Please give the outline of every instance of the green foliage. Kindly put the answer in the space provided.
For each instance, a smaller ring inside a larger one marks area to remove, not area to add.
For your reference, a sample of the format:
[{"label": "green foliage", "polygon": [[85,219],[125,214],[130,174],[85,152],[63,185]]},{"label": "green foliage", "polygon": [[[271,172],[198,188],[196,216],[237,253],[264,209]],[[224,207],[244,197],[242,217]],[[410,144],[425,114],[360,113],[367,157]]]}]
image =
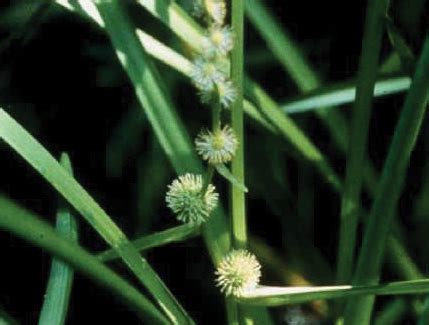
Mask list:
[{"label": "green foliage", "polygon": [[[321,67],[314,68],[309,58],[308,42],[294,41],[294,33],[287,30],[268,0],[209,0],[181,1],[165,0],[138,0],[133,3],[119,0],[56,0],[50,4],[38,0],[28,8],[19,1],[1,15],[5,27],[17,29],[0,44],[0,56],[8,58],[3,51],[31,38],[30,26],[65,8],[64,14],[83,18],[105,36],[135,96],[133,103],[109,137],[105,158],[108,176],[119,180],[131,163],[137,172],[135,184],[138,194],[133,207],[136,239],[131,240],[108,213],[95,200],[73,175],[69,157],[64,153],[60,163],[44,148],[43,128],[34,136],[27,131],[27,122],[2,102],[0,112],[0,139],[41,176],[63,199],[58,207],[56,230],[31,212],[2,195],[0,199],[0,228],[53,255],[46,293],[38,324],[65,324],[75,270],[84,274],[116,296],[144,322],[151,324],[194,324],[192,318],[171,292],[176,290],[167,286],[141,253],[169,245],[181,245],[201,235],[221,289],[228,324],[272,324],[271,316],[287,312],[286,305],[309,303],[309,309],[317,318],[347,324],[389,324],[400,321],[408,312],[423,325],[429,320],[429,302],[424,303],[416,295],[429,293],[429,284],[419,266],[426,262],[427,249],[421,248],[398,218],[403,213],[398,204],[429,99],[429,38],[425,42],[417,63],[420,39],[409,34],[423,10],[422,0],[411,0],[414,9],[407,13],[394,12],[402,5],[386,0],[368,0],[359,65],[349,81],[332,82]],[[377,122],[394,114],[395,107],[377,113],[377,102],[399,97],[406,93],[391,143],[377,144],[377,150],[389,148],[384,164],[372,161],[368,154],[372,117]],[[429,166],[426,161],[422,165],[424,179],[415,186],[419,191],[409,223],[420,229],[417,240],[429,226],[426,220]],[[78,245],[76,219],[79,214],[107,244],[108,248],[94,256]],[[124,279],[104,263],[120,259],[145,291]],[[288,76],[285,84],[258,79],[270,63]],[[271,233],[265,234],[267,244],[252,236],[260,222],[280,224],[274,239]],[[189,99],[200,99],[199,107],[182,107],[177,90],[182,91],[182,83],[196,91]],[[173,216],[158,217],[167,211],[185,224],[163,226],[161,231],[151,226]],[[320,201],[332,195],[329,211],[339,213],[333,218],[320,211]],[[391,296],[387,303],[373,313],[375,300],[378,295]],[[258,49],[248,48],[246,32],[257,34]],[[330,228],[339,229],[338,234],[315,227],[326,222],[312,219],[325,217]],[[248,208],[259,200],[265,204],[262,216]],[[330,247],[319,248],[315,241],[329,236]],[[277,253],[268,243],[279,241],[286,254]],[[262,272],[261,282],[284,282],[277,286],[257,285]],[[196,128],[211,124],[210,130],[201,131],[195,142]],[[384,284],[384,267],[395,277]],[[248,50],[263,59],[246,61]],[[194,7],[199,12],[195,20],[185,9]],[[384,46],[393,52],[381,63]],[[337,251],[337,259],[333,262],[323,255]],[[150,142],[150,155],[138,149]],[[180,181],[166,182],[174,171]],[[278,98],[291,90],[302,94]],[[169,272],[175,272],[176,264],[169,260]],[[0,312],[0,320],[10,318],[5,312]],[[209,292],[215,288],[214,274]],[[420,250],[409,254],[411,246]],[[225,130],[223,141],[218,135]],[[336,282],[326,285],[326,279]],[[336,299],[336,304],[324,302]],[[380,174],[375,166],[383,167]],[[348,109],[337,108],[350,104]]]},{"label": "green foliage", "polygon": [[[48,324],[64,324],[66,319],[68,309],[68,305],[72,288],[73,278],[73,270],[70,266],[63,262],[54,258],[52,261],[51,270],[44,302],[39,319],[39,325]],[[66,207],[63,202],[58,209],[57,215],[56,228],[58,233],[71,240],[77,242],[78,236],[77,223],[75,217],[71,214],[70,209]],[[69,174],[73,175],[71,163],[67,154],[63,154],[61,157],[60,162],[64,169],[66,169]]]}]

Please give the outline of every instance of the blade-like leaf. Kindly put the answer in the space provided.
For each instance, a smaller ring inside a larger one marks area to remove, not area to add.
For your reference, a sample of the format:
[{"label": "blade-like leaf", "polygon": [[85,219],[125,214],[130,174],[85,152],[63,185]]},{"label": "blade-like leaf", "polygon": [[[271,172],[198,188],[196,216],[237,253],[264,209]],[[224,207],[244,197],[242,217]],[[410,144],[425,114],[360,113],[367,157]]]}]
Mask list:
[{"label": "blade-like leaf", "polygon": [[216,164],[215,167],[218,173],[226,179],[234,186],[238,189],[244,192],[248,192],[248,190],[246,186],[236,178],[234,176],[231,172],[225,165],[221,164]]},{"label": "blade-like leaf", "polygon": [[278,106],[266,93],[261,87],[249,79],[246,79],[245,85],[247,94],[250,94],[266,119],[280,131],[282,135],[286,137],[288,141],[292,143],[304,157],[315,165],[319,171],[333,187],[337,190],[341,188],[341,183],[338,177],[329,165],[326,159],[318,149],[307,137],[291,119],[280,110]]},{"label": "blade-like leaf", "polygon": [[367,163],[367,143],[373,96],[381,50],[381,44],[384,28],[384,18],[389,7],[389,0],[375,0],[368,2],[367,6],[362,48],[357,79],[356,100],[353,105],[349,144],[346,157],[347,159],[345,180],[341,203],[340,222],[340,231],[337,261],[337,284],[350,283],[354,262],[354,256],[361,201],[360,202],[365,169],[361,167]]},{"label": "blade-like leaf", "polygon": [[87,276],[100,285],[111,291],[114,295],[122,299],[124,303],[137,313],[142,320],[146,321],[150,324],[169,324],[166,318],[158,311],[154,305],[131,285],[104,265],[95,257],[82,248],[73,241],[60,235],[48,224],[32,213],[18,206],[7,198],[0,196],[0,229],[7,231],[54,255],[67,263],[76,270]]},{"label": "blade-like leaf", "polygon": [[335,299],[352,296],[373,295],[390,295],[419,294],[429,292],[429,280],[416,280],[412,281],[398,281],[379,285],[357,286],[346,285],[342,286],[299,287],[276,287],[262,286],[255,289],[244,292],[243,296],[237,299],[239,303],[263,306],[277,306],[291,304],[299,304],[321,299]]},{"label": "blade-like leaf", "polygon": [[[47,289],[44,302],[39,319],[39,325],[48,325],[64,324],[67,316],[68,306],[73,280],[74,273],[72,268],[61,260],[53,258],[51,268]],[[71,214],[70,209],[66,206],[64,202],[60,202],[60,206],[57,213],[57,221],[56,228],[59,234],[75,242],[78,240],[77,225],[75,217]],[[71,163],[67,154],[62,154],[60,161],[64,169],[71,175],[73,175]]]},{"label": "blade-like leaf", "polygon": [[[345,84],[341,83],[341,84],[315,90],[315,92],[307,93],[300,98],[289,102],[282,105],[282,109],[288,114],[301,113],[319,109],[326,107],[333,107],[354,102],[356,97],[356,85]],[[398,76],[377,81],[374,88],[374,97],[379,97],[403,92],[409,89],[412,80],[407,76]]]},{"label": "blade-like leaf", "polygon": [[[368,224],[365,230],[363,242],[353,280],[353,284],[375,284],[378,280],[385,246],[397,203],[400,195],[404,178],[406,174],[408,163],[418,135],[429,98],[429,61],[429,38],[427,38],[413,78],[411,87],[404,104],[384,166],[381,180],[368,220]],[[366,324],[372,311],[374,300],[374,296],[364,296],[348,302],[345,317],[346,324]]]},{"label": "blade-like leaf", "polygon": [[[200,228],[196,226],[190,225],[185,224],[177,227],[172,228],[159,232],[136,239],[132,243],[140,252],[146,250],[153,248],[163,246],[172,243],[184,241],[188,239],[196,237],[200,234]],[[116,251],[110,249],[99,254],[98,256],[101,261],[106,262],[113,260],[119,257]]]},{"label": "blade-like leaf", "polygon": [[43,146],[39,143],[20,125],[2,109],[0,109],[0,137],[18,153],[37,171],[86,219],[105,241],[115,249],[130,269],[134,273],[144,286],[146,286],[158,303],[171,318],[176,322],[176,317],[180,318],[185,317],[184,312],[158,276],[146,261],[139,254],[123,233],[107,214],[67,171],[57,162]]}]

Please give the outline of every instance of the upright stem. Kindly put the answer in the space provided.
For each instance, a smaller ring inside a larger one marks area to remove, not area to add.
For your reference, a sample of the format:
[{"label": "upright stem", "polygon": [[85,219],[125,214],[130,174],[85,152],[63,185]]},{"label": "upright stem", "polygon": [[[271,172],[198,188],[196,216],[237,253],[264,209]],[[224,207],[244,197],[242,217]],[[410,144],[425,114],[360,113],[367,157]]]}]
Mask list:
[{"label": "upright stem", "polygon": [[214,96],[216,97],[215,101],[212,106],[212,128],[213,132],[216,132],[220,130],[221,128],[221,105],[218,96]]},{"label": "upright stem", "polygon": [[[231,108],[231,124],[235,134],[239,142],[239,146],[235,156],[232,162],[232,174],[239,182],[244,184],[244,145],[243,98],[243,60],[244,52],[243,48],[244,0],[233,0],[231,8],[232,26],[235,36],[234,47],[231,56],[231,79],[237,91],[237,97]],[[246,248],[247,244],[247,231],[245,211],[245,199],[244,192],[231,184],[231,201],[232,223],[232,241],[233,247],[237,249]],[[228,320],[229,324],[240,325],[240,315],[246,316],[234,301],[229,300],[228,303]]]},{"label": "upright stem", "polygon": [[[368,219],[353,281],[353,285],[365,285],[378,283],[384,250],[387,238],[394,215],[394,211],[399,199],[410,156],[418,136],[429,99],[429,76],[427,72],[429,68],[429,38],[427,38],[415,72],[412,84],[405,101],[384,166],[377,193]],[[345,311],[345,324],[352,325],[360,325],[369,324],[374,302],[374,296],[363,296],[358,298],[348,301]]]},{"label": "upright stem", "polygon": [[[244,183],[244,149],[243,131],[244,127],[243,118],[243,41],[244,5],[244,0],[232,0],[232,28],[235,34],[235,42],[231,57],[231,78],[237,90],[237,98],[231,108],[231,124],[240,144],[235,157],[232,162],[232,172],[234,176],[239,182]],[[244,192],[236,187],[231,186],[232,200],[232,232],[233,244],[235,248],[245,248],[247,245],[247,238],[245,208],[245,201]]]},{"label": "upright stem", "polygon": [[344,191],[342,198],[340,236],[338,252],[337,279],[337,283],[349,283],[353,267],[354,257],[354,253],[356,242],[356,231],[360,206],[360,197],[362,184],[366,153],[366,148],[370,113],[374,86],[377,74],[383,30],[384,15],[388,6],[389,0],[369,0],[367,10],[360,62],[359,66],[356,99],[354,107],[351,130],[351,134],[347,156],[347,164]]}]

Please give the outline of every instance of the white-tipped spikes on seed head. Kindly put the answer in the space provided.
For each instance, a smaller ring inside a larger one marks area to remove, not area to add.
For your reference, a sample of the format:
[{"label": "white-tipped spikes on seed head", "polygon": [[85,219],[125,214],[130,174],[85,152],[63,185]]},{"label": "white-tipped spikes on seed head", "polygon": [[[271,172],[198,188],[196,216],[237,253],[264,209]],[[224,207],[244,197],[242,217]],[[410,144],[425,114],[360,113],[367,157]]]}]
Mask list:
[{"label": "white-tipped spikes on seed head", "polygon": [[204,45],[205,53],[209,56],[217,56],[222,57],[220,56],[226,57],[228,53],[232,50],[234,43],[234,38],[233,33],[230,27],[226,26],[223,27],[215,25],[210,28],[207,35],[204,39]]},{"label": "white-tipped spikes on seed head", "polygon": [[259,283],[261,275],[261,266],[254,255],[246,250],[240,249],[242,250],[234,250],[227,254],[218,265],[216,272],[217,277],[216,282],[217,286],[219,286],[221,291],[227,296],[231,295],[237,297],[243,296],[242,295],[245,290],[254,289]]},{"label": "white-tipped spikes on seed head", "polygon": [[195,141],[196,149],[197,153],[205,160],[212,164],[228,163],[232,160],[238,147],[238,140],[232,129],[226,125],[220,130],[212,132],[207,130],[203,130],[197,137]]},{"label": "white-tipped spikes on seed head", "polygon": [[227,9],[226,4],[224,0],[204,0],[206,11],[208,15],[213,21],[215,24],[219,25],[223,25],[226,17]]},{"label": "white-tipped spikes on seed head", "polygon": [[214,91],[217,83],[222,83],[226,79],[226,75],[221,69],[220,65],[217,62],[209,60],[203,57],[199,57],[194,60],[193,67],[190,76],[194,84],[200,91],[205,92],[210,92]]},{"label": "white-tipped spikes on seed head", "polygon": [[168,191],[166,195],[166,201],[167,205],[176,215],[177,219],[185,223],[197,224],[198,225],[204,223],[209,218],[210,214],[217,205],[218,201],[218,196],[213,185],[209,184],[204,194],[202,194],[203,186],[203,180],[201,175],[188,174],[180,176],[168,186]]}]

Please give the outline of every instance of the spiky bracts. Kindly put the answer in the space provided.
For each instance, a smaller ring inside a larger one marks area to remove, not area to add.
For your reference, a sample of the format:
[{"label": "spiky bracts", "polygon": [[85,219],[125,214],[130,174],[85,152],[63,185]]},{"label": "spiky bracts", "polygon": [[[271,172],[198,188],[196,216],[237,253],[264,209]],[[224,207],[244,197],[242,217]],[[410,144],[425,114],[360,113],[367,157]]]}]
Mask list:
[{"label": "spiky bracts", "polygon": [[231,296],[240,297],[244,291],[254,289],[259,283],[261,275],[261,267],[255,256],[247,250],[239,249],[241,250],[233,250],[224,257],[217,267],[216,274],[217,275],[216,282],[217,286],[219,286],[221,291],[227,296]]},{"label": "spiky bracts", "polygon": [[166,195],[166,201],[167,205],[176,215],[177,219],[185,223],[200,225],[208,219],[213,209],[217,206],[218,200],[218,196],[213,185],[209,184],[203,194],[203,180],[201,175],[188,174],[180,176],[168,186],[168,191]]},{"label": "spiky bracts", "polygon": [[195,141],[196,149],[197,153],[205,160],[212,164],[227,163],[231,161],[234,156],[238,146],[238,141],[231,127],[225,125],[223,128],[213,132],[208,130],[203,130],[197,137]]}]

